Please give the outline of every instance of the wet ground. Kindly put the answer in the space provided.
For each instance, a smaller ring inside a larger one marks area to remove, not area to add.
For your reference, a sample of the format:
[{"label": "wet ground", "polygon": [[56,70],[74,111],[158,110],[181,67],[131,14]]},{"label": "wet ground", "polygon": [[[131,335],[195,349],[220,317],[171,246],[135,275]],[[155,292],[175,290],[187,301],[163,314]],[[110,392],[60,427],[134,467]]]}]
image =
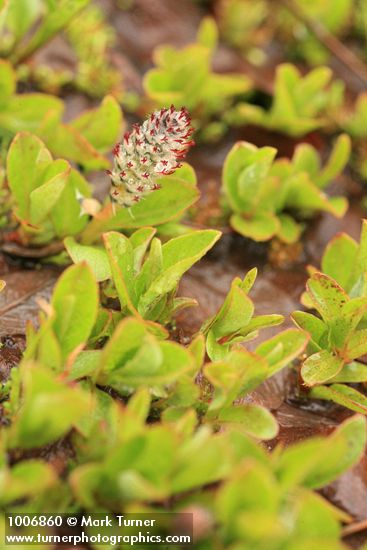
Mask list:
[{"label": "wet ground", "polygon": [[[362,218],[366,214],[360,205],[361,185],[348,174],[333,184],[333,191],[346,193],[351,200],[351,206],[346,216],[340,221],[325,213],[313,221],[305,232],[301,247],[287,248],[255,244],[234,234],[226,228],[222,238],[213,251],[184,277],[180,290],[181,294],[197,299],[200,307],[184,311],[177,320],[178,330],[185,338],[195,333],[205,319],[214,314],[222,303],[234,276],[242,277],[251,267],[258,267],[259,275],[251,295],[258,314],[279,313],[287,317],[282,328],[292,326],[289,316],[292,311],[300,308],[299,299],[307,277],[305,266],[309,263],[319,266],[320,258],[326,244],[338,231],[345,231],[358,239]],[[124,74],[126,89],[141,91],[141,76],[151,65],[151,54],[155,45],[163,43],[182,45],[193,39],[202,14],[192,1],[173,2],[169,0],[135,0],[134,9],[128,12],[116,9],[112,0],[104,0],[100,2],[117,30],[118,44],[112,55],[114,63]],[[0,255],[0,277],[8,283],[0,298],[0,379],[6,379],[10,369],[18,363],[24,346],[25,325],[27,321],[37,322],[38,301],[49,297],[59,272],[57,268],[43,266],[35,260],[16,261],[12,255]],[[325,403],[312,403],[298,395],[296,375],[288,369],[265,384],[251,396],[252,400],[263,404],[274,412],[280,425],[280,431],[277,441],[287,444],[317,434],[328,433],[351,413],[344,409]],[[201,227],[217,214],[222,164],[227,153],[236,140],[244,139],[261,146],[266,144],[277,147],[281,156],[291,156],[297,142],[281,135],[249,127],[231,132],[220,144],[197,146],[188,159],[196,169],[202,196],[194,223]],[[352,515],[356,522],[367,518],[367,457],[357,466],[323,491],[325,496]],[[263,93],[271,91],[275,63],[280,61],[277,50],[267,66],[259,70],[244,61],[234,52],[221,47],[215,62],[217,70],[245,71]],[[71,53],[62,42],[50,43],[42,55],[42,60],[54,65],[72,63]],[[91,103],[81,95],[71,94],[66,97],[68,116],[73,116]],[[325,153],[328,148],[328,138],[316,133],[305,138]],[[68,442],[60,442],[61,448],[45,450],[56,463],[61,452],[65,460],[69,452]],[[106,175],[93,174],[97,195],[103,195],[108,186]],[[357,549],[367,538],[367,530],[348,539],[348,543]],[[352,78],[346,82],[352,95],[359,91],[361,85]],[[262,339],[271,336],[279,327],[262,332]]]}]

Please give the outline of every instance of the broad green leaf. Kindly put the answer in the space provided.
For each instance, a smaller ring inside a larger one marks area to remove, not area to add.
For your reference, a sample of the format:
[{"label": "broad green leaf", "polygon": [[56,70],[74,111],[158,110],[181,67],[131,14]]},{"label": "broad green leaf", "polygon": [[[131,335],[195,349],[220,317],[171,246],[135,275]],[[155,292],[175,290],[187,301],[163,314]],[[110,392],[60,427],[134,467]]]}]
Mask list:
[{"label": "broad green leaf", "polygon": [[113,371],[107,376],[106,381],[108,385],[118,390],[128,387],[128,388],[143,387],[151,386],[153,394],[161,395],[161,391],[156,387],[170,385],[192,369],[193,363],[192,357],[186,349],[173,342],[156,342],[147,340],[145,349],[142,345],[134,357],[129,359],[122,368]]},{"label": "broad green leaf", "polygon": [[[340,317],[336,317],[331,321],[329,323],[330,332],[329,337],[330,344],[337,350],[344,354],[345,346],[350,347],[348,342],[356,337],[356,332],[354,332],[367,311],[367,297],[359,297],[357,298],[353,298],[346,302],[342,308]],[[360,342],[357,338],[356,343]]]},{"label": "broad green leaf", "polygon": [[81,416],[87,413],[93,405],[91,401],[86,395],[76,388],[70,388],[57,380],[48,369],[31,363],[26,363],[22,368],[22,382],[24,386],[24,401],[11,428],[10,440],[12,447],[20,447],[26,449],[40,447],[48,443],[52,443],[64,435],[74,426]]},{"label": "broad green leaf", "polygon": [[36,132],[44,141],[52,152],[54,156],[65,158],[83,166],[88,170],[98,170],[104,168],[108,168],[108,160],[92,146],[84,136],[71,126],[60,123],[60,114],[55,109],[49,110],[43,121],[42,126],[37,126]]},{"label": "broad green leaf", "polygon": [[83,262],[87,263],[95,277],[97,282],[100,282],[111,278],[111,270],[106,251],[100,247],[94,246],[87,246],[79,244],[71,237],[67,237],[64,241],[65,247],[71,258],[74,263],[78,263]]},{"label": "broad green leaf", "polygon": [[335,143],[327,163],[322,170],[316,180],[317,185],[321,188],[323,188],[339,174],[343,171],[349,159],[351,151],[351,139],[347,134],[343,134],[338,137]]},{"label": "broad green leaf", "polygon": [[9,98],[5,110],[0,111],[0,128],[4,128],[11,133],[24,132],[33,132],[46,142],[47,146],[51,149],[52,142],[47,142],[43,138],[41,127],[47,119],[47,117],[52,115],[58,124],[63,111],[63,104],[61,100],[54,96],[38,93],[31,93],[27,94],[16,94]]},{"label": "broad green leaf", "polygon": [[284,206],[291,209],[295,209],[304,212],[314,212],[319,210],[328,212],[337,217],[342,217],[346,212],[348,205],[347,200],[343,197],[329,197],[318,188],[310,179],[307,173],[301,172],[292,176],[287,183],[287,193]]},{"label": "broad green leaf", "polygon": [[197,37],[197,41],[204,46],[212,50],[216,47],[218,39],[218,31],[216,23],[214,19],[210,17],[204,17],[201,22],[198,30]]},{"label": "broad green leaf", "polygon": [[335,280],[322,273],[317,272],[308,280],[307,285],[308,295],[314,306],[321,315],[324,321],[328,322],[341,315],[341,311],[344,305],[349,299],[346,293]]},{"label": "broad green leaf", "polygon": [[139,316],[135,306],[134,278],[134,263],[133,248],[131,243],[127,237],[117,232],[104,233],[103,238],[107,253],[113,280],[118,294],[122,309],[126,307],[135,315]]},{"label": "broad green leaf", "polygon": [[258,272],[257,268],[255,267],[248,271],[242,282],[240,286],[245,293],[248,294],[252,288],[256,280]]},{"label": "broad green leaf", "polygon": [[[277,151],[273,148],[267,147],[260,149],[249,143],[245,142],[237,142],[233,147],[226,157],[223,169],[223,184],[226,195],[233,210],[238,213],[244,212],[248,206],[252,203],[254,197],[254,193],[257,193],[259,185],[267,174]],[[240,188],[239,180],[242,176],[242,188]]]},{"label": "broad green leaf", "polygon": [[348,361],[354,359],[358,358],[367,353],[367,329],[361,329],[363,330],[358,330],[354,332],[348,340],[344,353]]},{"label": "broad green leaf", "polygon": [[56,482],[56,476],[52,466],[40,460],[30,459],[16,464],[10,469],[2,473],[0,481],[0,504],[3,506],[26,498],[39,496],[43,491],[52,487]]},{"label": "broad green leaf", "polygon": [[162,188],[152,193],[135,205],[130,208],[119,208],[113,216],[112,210],[97,215],[84,234],[84,242],[88,244],[99,236],[102,232],[110,230],[136,228],[147,226],[155,226],[165,223],[182,213],[194,203],[198,198],[199,194],[197,189],[193,185],[173,176],[166,176],[158,181]]},{"label": "broad green leaf", "polygon": [[83,211],[81,203],[82,199],[91,197],[91,190],[88,183],[79,171],[72,169],[69,176],[67,184],[59,199],[55,204],[53,209],[50,215],[53,227],[58,238],[62,239],[66,236],[76,235],[81,232],[88,222],[88,216]]},{"label": "broad green leaf", "polygon": [[310,176],[311,180],[319,173],[321,165],[320,158],[317,151],[314,147],[307,143],[300,143],[296,148],[292,160],[292,164],[297,171],[303,171],[307,172]]},{"label": "broad green leaf", "polygon": [[103,349],[102,355],[100,359],[100,371],[107,373],[116,369],[123,367],[126,362],[134,355],[142,344],[146,341],[150,342],[153,341],[151,336],[148,337],[147,329],[144,323],[132,318],[127,318],[119,323],[112,336]]},{"label": "broad green leaf", "polygon": [[305,332],[295,329],[288,329],[265,341],[256,348],[255,353],[265,358],[269,364],[269,369],[268,376],[271,376],[291,362],[303,352],[310,337]]},{"label": "broad green leaf", "polygon": [[185,235],[171,240],[164,244],[162,248],[162,271],[158,276],[151,284],[139,301],[139,311],[143,315],[147,312],[150,306],[159,296],[164,295],[176,288],[182,275],[195,263],[201,259],[214,245],[221,236],[220,232],[213,230],[202,230],[189,235]]},{"label": "broad green leaf", "polygon": [[[324,442],[325,447],[324,452],[319,455],[319,463],[313,472],[310,472],[305,481],[305,486],[315,489],[325,486],[350,468],[359,461],[363,454],[366,442],[366,421],[361,415],[356,415],[351,418],[343,422]],[[324,459],[327,455],[327,460]]]},{"label": "broad green leaf", "polygon": [[29,56],[49,40],[69,23],[74,16],[83,8],[88,4],[89,0],[58,0],[57,9],[49,9],[43,18],[42,22],[37,29],[23,47],[13,55],[14,62],[18,62],[23,59]]},{"label": "broad green leaf", "polygon": [[[354,416],[343,423],[328,438],[314,438],[295,444],[284,450],[277,465],[278,475],[284,488],[302,484],[311,488],[320,488],[328,484],[356,463],[362,455],[366,439],[366,426],[364,418],[360,416]],[[320,391],[324,386],[312,390],[312,393]]]},{"label": "broad green leaf", "polygon": [[342,382],[343,383],[356,383],[367,382],[367,365],[360,363],[356,361],[352,361],[351,363],[344,365],[342,370],[333,378],[333,382],[338,383]]},{"label": "broad green leaf", "polygon": [[242,289],[235,279],[232,283],[230,291],[211,325],[210,329],[213,333],[216,339],[220,339],[220,343],[224,344],[228,341],[238,332],[243,328],[245,328],[252,318],[254,311],[254,305],[252,301]]},{"label": "broad green leaf", "polygon": [[273,439],[278,434],[278,425],[272,414],[266,409],[258,405],[249,404],[247,405],[238,405],[223,409],[219,412],[218,421],[227,424],[232,424],[236,425],[247,434],[260,439],[266,440]]},{"label": "broad green leaf", "polygon": [[150,243],[156,232],[154,228],[148,228],[139,229],[133,233],[130,237],[130,241],[133,247],[134,263],[134,269],[137,274],[140,271],[143,261],[146,252]]},{"label": "broad green leaf", "polygon": [[321,543],[326,550],[343,550],[343,544],[339,543],[340,533],[340,523],[334,508],[325,500],[319,494],[308,491],[304,491],[298,496],[296,508],[297,508],[297,518],[293,536],[295,545],[290,545],[289,550],[296,550],[297,545],[297,541],[305,541],[300,543],[300,550],[312,550],[316,550],[317,546]]},{"label": "broad green leaf", "polygon": [[292,318],[296,325],[310,334],[312,344],[316,346],[318,350],[321,349],[321,340],[325,335],[327,331],[327,325],[320,319],[314,315],[306,312],[300,311],[296,311],[292,313]]},{"label": "broad green leaf", "polygon": [[20,133],[14,139],[9,149],[7,161],[7,169],[9,186],[17,204],[17,213],[20,218],[28,220],[30,208],[30,195],[33,190],[37,188],[42,179],[43,174],[52,161],[52,157],[43,143],[36,137],[27,133]]},{"label": "broad green leaf", "polygon": [[282,241],[290,244],[298,241],[301,234],[302,228],[299,224],[296,223],[294,219],[290,216],[286,214],[280,214],[277,218],[280,224],[280,227],[278,231],[277,235]]},{"label": "broad green leaf", "polygon": [[113,96],[106,96],[101,103],[101,105],[96,109],[84,112],[77,118],[72,121],[70,125],[78,131],[88,142],[92,144],[95,149],[101,153],[107,152],[118,140],[120,136],[122,128],[122,117],[121,108]]},{"label": "broad green leaf", "polygon": [[233,343],[243,341],[249,338],[249,333],[254,334],[258,329],[263,328],[281,323],[283,318],[277,315],[269,316],[262,316],[252,319],[254,308],[253,304],[247,294],[254,280],[255,272],[251,273],[251,277],[242,281],[238,278],[233,280],[230,291],[218,313],[206,322],[201,329],[203,333],[207,334],[207,350],[209,357],[213,360],[217,360],[224,359],[230,348]]},{"label": "broad green leaf", "polygon": [[301,370],[301,374],[304,381],[308,386],[313,386],[328,381],[339,373],[343,367],[344,363],[343,359],[340,358],[327,350],[322,350],[314,354],[307,358],[303,364]]},{"label": "broad green leaf", "polygon": [[246,511],[276,513],[280,502],[281,494],[275,477],[267,464],[260,464],[253,460],[244,463],[235,478],[231,478],[223,484],[219,491],[216,506],[218,516],[230,532],[234,530],[241,512]]},{"label": "broad green leaf", "polygon": [[86,377],[92,375],[96,371],[99,366],[102,350],[88,350],[86,351],[82,351],[76,358],[72,366],[71,373],[69,377],[70,380],[75,380]]},{"label": "broad green leaf", "polygon": [[27,32],[36,21],[37,17],[42,13],[42,0],[8,0],[8,3],[6,15],[6,25],[11,31],[13,35],[15,43],[16,43],[25,36]]},{"label": "broad green leaf", "polygon": [[[48,179],[30,193],[30,223],[37,225],[44,221],[60,198],[67,185],[71,169],[67,162],[60,160],[60,169],[64,169],[50,179]],[[59,161],[55,161],[56,164]]]},{"label": "broad green leaf", "polygon": [[358,391],[343,384],[333,384],[330,386],[320,386],[312,389],[310,394],[313,398],[320,399],[329,400],[361,414],[367,415],[367,397]]},{"label": "broad green leaf", "polygon": [[[224,435],[213,439],[209,430],[201,427],[190,440],[180,447],[175,474],[172,480],[172,492],[178,493],[208,484],[223,479],[231,469],[232,465],[225,450],[228,446],[228,442]],[[222,456],[222,460],[217,459]]]},{"label": "broad green leaf", "polygon": [[54,330],[62,349],[64,359],[73,351],[88,340],[96,320],[98,307],[98,286],[90,268],[84,262],[67,269],[61,276],[58,281],[54,290],[51,303],[56,315],[53,325]]},{"label": "broad green leaf", "polygon": [[244,349],[239,350],[235,350],[228,354],[225,361],[220,361],[207,364],[204,368],[204,372],[206,377],[215,388],[215,395],[210,405],[208,413],[208,418],[217,415],[219,409],[225,406],[231,405],[235,400],[245,395],[260,385],[268,376],[268,371],[266,361],[257,355],[249,352]]},{"label": "broad green leaf", "polygon": [[251,238],[256,241],[266,241],[271,239],[280,229],[280,225],[278,219],[271,213],[261,212],[247,219],[245,217],[238,215],[232,215],[230,219],[230,223],[233,229],[245,237]]},{"label": "broad green leaf", "polygon": [[323,255],[321,266],[322,272],[336,280],[340,286],[348,292],[351,290],[348,284],[351,273],[351,268],[355,263],[358,247],[357,243],[349,235],[342,233],[333,238],[328,244]]}]

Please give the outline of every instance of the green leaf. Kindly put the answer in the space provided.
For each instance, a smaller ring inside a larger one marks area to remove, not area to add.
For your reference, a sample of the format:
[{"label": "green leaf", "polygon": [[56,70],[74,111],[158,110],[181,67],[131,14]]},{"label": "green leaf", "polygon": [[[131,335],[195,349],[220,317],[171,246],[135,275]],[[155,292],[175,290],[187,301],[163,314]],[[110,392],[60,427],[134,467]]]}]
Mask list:
[{"label": "green leaf", "polygon": [[141,346],[139,350],[134,357],[128,360],[123,367],[111,372],[106,379],[106,383],[118,391],[128,388],[143,387],[151,386],[153,394],[160,396],[164,395],[164,391],[159,387],[173,384],[177,380],[182,378],[184,374],[190,372],[193,366],[193,359],[189,352],[184,348],[173,342],[154,342],[149,335],[150,343],[147,338],[145,347]]},{"label": "green leaf", "polygon": [[[353,347],[353,343],[349,344],[350,340],[356,339],[356,334],[355,330],[366,313],[367,309],[367,297],[360,297],[356,298],[353,298],[346,302],[342,308],[340,317],[336,317],[334,320],[329,322],[329,330],[330,328],[329,340],[331,345],[344,356],[349,357],[345,353],[345,347]],[[358,337],[356,341],[358,348],[359,342]]]},{"label": "green leaf", "polygon": [[56,476],[52,466],[40,460],[32,459],[15,464],[9,471],[2,472],[0,483],[0,502],[2,506],[9,504],[13,502],[32,497],[37,497],[44,491],[51,488],[56,482]]},{"label": "green leaf", "polygon": [[218,38],[218,31],[217,26],[215,20],[211,17],[204,17],[201,22],[198,30],[197,37],[197,41],[204,46],[212,50],[214,50],[217,44]]},{"label": "green leaf", "polygon": [[349,159],[351,151],[351,139],[347,134],[343,134],[338,137],[335,143],[328,161],[316,179],[317,185],[321,188],[323,188],[339,174],[343,171]]},{"label": "green leaf", "polygon": [[232,282],[230,291],[218,313],[212,318],[202,327],[202,331],[207,334],[207,339],[206,346],[209,357],[213,360],[224,359],[232,344],[238,337],[240,341],[244,340],[243,333],[247,334],[247,328],[251,320],[254,310],[254,306],[251,300],[243,289],[243,286],[246,290],[250,281],[246,279],[242,282],[238,277]]},{"label": "green leaf", "polygon": [[349,299],[348,295],[346,293],[335,280],[322,273],[317,272],[308,280],[307,285],[308,295],[312,301],[313,305],[321,315],[324,321],[328,322],[341,315],[341,311],[344,305]]},{"label": "green leaf", "polygon": [[253,268],[249,271],[248,271],[242,282],[240,286],[245,293],[248,294],[252,288],[256,280],[258,272],[257,268]]},{"label": "green leaf", "polygon": [[[41,129],[49,116],[53,116],[58,125],[64,108],[62,101],[58,98],[54,96],[38,93],[29,93],[27,94],[14,94],[8,101],[6,105],[6,109],[0,112],[0,127],[4,128],[12,133],[23,132],[33,132],[46,142],[43,138]],[[52,143],[47,143],[50,149]]]},{"label": "green leaf", "polygon": [[230,219],[230,223],[233,229],[245,237],[247,237],[259,242],[270,240],[280,229],[279,221],[272,213],[260,212],[248,219],[246,219],[239,215],[232,215]]},{"label": "green leaf", "polygon": [[351,363],[344,365],[342,370],[333,378],[333,382],[355,383],[367,382],[367,365],[360,363],[356,361],[351,362]]},{"label": "green leaf", "polygon": [[367,415],[367,397],[358,391],[343,384],[334,384],[330,386],[320,386],[312,389],[310,395],[314,398],[328,400],[332,401],[349,409],[362,414]]},{"label": "green leaf", "polygon": [[91,403],[87,395],[76,389],[68,387],[56,380],[48,369],[31,363],[25,363],[22,368],[22,382],[24,386],[24,401],[11,428],[10,443],[12,448],[19,447],[27,449],[39,447],[55,441],[64,435],[78,422],[79,418],[90,410]]},{"label": "green leaf", "polygon": [[[66,161],[59,160],[59,167],[61,171],[40,185],[30,193],[30,222],[36,225],[45,220],[52,210],[55,205],[59,200],[68,183],[71,168]],[[58,161],[54,161],[55,165]]]},{"label": "green leaf", "polygon": [[57,238],[61,240],[67,236],[78,235],[88,223],[88,215],[84,213],[79,200],[90,196],[90,190],[88,184],[85,186],[86,182],[80,173],[72,169],[69,176],[67,184],[59,199],[50,213],[51,222]]},{"label": "green leaf", "polygon": [[320,319],[314,315],[306,312],[300,311],[296,311],[292,313],[292,318],[295,324],[301,329],[309,333],[311,337],[311,342],[317,349],[321,349],[321,341],[327,332],[327,327],[325,323]]},{"label": "green leaf", "polygon": [[181,277],[191,266],[202,258],[214,245],[221,236],[220,232],[213,230],[202,230],[189,235],[186,235],[172,239],[163,245],[162,250],[162,272],[154,279],[145,293],[140,297],[138,309],[141,314],[145,315],[148,311],[152,303],[160,296],[162,296],[174,290],[177,286]]},{"label": "green leaf", "polygon": [[[277,465],[278,476],[283,487],[288,488],[302,484],[307,487],[314,488],[320,488],[328,484],[356,463],[362,455],[366,439],[366,426],[364,418],[360,416],[355,416],[342,423],[328,438],[313,438],[293,445],[284,450]],[[324,386],[313,389],[312,393],[320,391]]]},{"label": "green leaf", "polygon": [[[319,461],[316,469],[309,474],[305,482],[305,486],[316,489],[326,485],[335,479],[359,461],[363,454],[366,443],[366,421],[362,416],[356,415],[342,423],[325,442],[325,448],[324,452],[318,455]],[[327,460],[324,459],[327,455]]]},{"label": "green leaf", "polygon": [[323,350],[316,353],[307,358],[303,364],[301,370],[301,374],[304,381],[308,386],[312,386],[326,382],[338,374],[342,369],[344,364],[343,360],[327,350]]},{"label": "green leaf", "polygon": [[351,335],[346,345],[346,349],[344,351],[345,356],[350,360],[360,357],[367,353],[367,328],[362,330],[358,330]]},{"label": "green leaf", "polygon": [[89,350],[85,351],[82,351],[76,358],[73,364],[69,380],[75,380],[89,376],[93,374],[97,369],[99,367],[101,355],[101,350]]},{"label": "green leaf", "polygon": [[103,238],[107,253],[112,276],[118,295],[121,305],[121,309],[127,307],[131,313],[140,317],[134,305],[136,301],[134,289],[134,265],[133,248],[131,243],[127,237],[117,232],[104,233]]},{"label": "green leaf", "polygon": [[51,155],[41,140],[30,134],[24,132],[17,135],[14,139],[9,149],[7,161],[7,169],[9,186],[17,204],[17,213],[20,218],[27,220],[29,216],[30,206],[30,195],[33,190],[37,188],[46,169],[52,161]]},{"label": "green leaf", "polygon": [[232,424],[236,425],[247,434],[260,439],[265,440],[273,439],[278,434],[278,425],[272,414],[266,409],[258,405],[250,404],[248,405],[238,405],[223,409],[219,412],[218,421],[227,424]]},{"label": "green leaf", "polygon": [[55,157],[62,157],[81,165],[88,170],[96,170],[104,168],[108,168],[108,160],[92,146],[93,145],[73,127],[60,122],[60,114],[54,109],[49,111],[43,121],[42,126],[38,125],[36,130],[38,135],[43,139]]},{"label": "green leaf", "polygon": [[238,213],[247,211],[253,203],[254,197],[258,194],[259,185],[267,175],[276,153],[276,149],[268,147],[260,149],[249,143],[245,142],[237,142],[233,147],[226,157],[223,169],[223,186],[230,204],[233,210]]},{"label": "green leaf", "polygon": [[6,25],[12,32],[16,48],[16,43],[25,36],[27,32],[36,21],[42,10],[42,0],[11,0],[7,2]]},{"label": "green leaf", "polygon": [[53,293],[51,304],[55,312],[55,319],[53,326],[56,335],[61,345],[64,360],[72,352],[87,341],[92,330],[97,317],[98,305],[98,287],[95,279],[89,267],[86,264],[83,263],[70,267],[62,274],[57,283]]},{"label": "green leaf", "polygon": [[301,235],[302,227],[298,224],[295,221],[292,217],[286,214],[279,214],[278,219],[280,226],[277,235],[281,241],[291,244],[298,241]]},{"label": "green leaf", "polygon": [[134,263],[134,269],[137,274],[142,266],[143,260],[149,245],[156,232],[155,228],[141,228],[133,233],[130,237],[130,241],[133,247]]},{"label": "green leaf", "polygon": [[97,282],[100,282],[111,278],[111,270],[107,254],[105,250],[99,247],[87,246],[79,244],[71,237],[67,237],[64,241],[65,247],[73,262],[76,263],[85,262],[91,270]]},{"label": "green leaf", "polygon": [[314,147],[307,143],[302,143],[297,145],[292,159],[292,164],[298,173],[304,171],[308,173],[312,181],[314,177],[316,177],[320,170],[321,165],[320,158],[317,151]]},{"label": "green leaf", "polygon": [[78,131],[88,142],[92,144],[95,149],[101,153],[107,152],[118,140],[120,136],[122,128],[122,116],[121,109],[114,96],[106,96],[101,103],[101,105],[96,109],[84,112],[77,118],[72,121],[70,125]]},{"label": "green leaf", "polygon": [[29,56],[43,45],[68,24],[75,15],[84,7],[88,4],[89,0],[58,0],[57,9],[49,9],[43,18],[41,23],[23,48],[20,48],[13,56],[13,61],[17,62]]},{"label": "green leaf", "polygon": [[265,358],[269,364],[268,376],[271,376],[284,367],[300,355],[304,350],[308,342],[309,337],[305,332],[294,329],[287,329],[261,344],[256,348],[255,353]]},{"label": "green leaf", "polygon": [[225,361],[220,361],[207,364],[204,368],[204,372],[206,377],[215,389],[215,394],[207,413],[208,418],[216,418],[218,412],[221,408],[230,406],[236,400],[252,391],[262,383],[269,375],[266,362],[263,358],[244,349],[239,350],[235,350],[227,354]]},{"label": "green leaf", "polygon": [[113,216],[110,210],[107,217],[105,214],[97,215],[85,232],[84,236],[84,240],[88,245],[90,240],[94,239],[103,232],[110,230],[136,228],[147,226],[156,226],[167,222],[182,213],[194,203],[195,203],[199,195],[198,190],[190,183],[184,181],[173,176],[167,176],[157,180],[162,188],[150,194],[142,201],[129,208],[119,208]]},{"label": "green leaf", "polygon": [[153,342],[152,337],[148,335],[146,325],[138,320],[133,318],[127,318],[119,323],[112,336],[103,349],[100,359],[100,371],[106,373],[121,368],[137,351],[144,341]]},{"label": "green leaf", "polygon": [[343,197],[329,197],[318,188],[310,179],[307,173],[300,172],[290,177],[287,183],[287,192],[284,206],[290,209],[295,209],[304,212],[326,211],[337,217],[342,217],[346,212],[348,205],[347,200]]},{"label": "green leaf", "polygon": [[322,272],[336,280],[343,289],[344,287],[348,293],[351,290],[348,284],[351,273],[351,269],[355,264],[358,248],[357,242],[348,235],[344,233],[341,233],[333,238],[328,244],[323,255],[321,266]]}]

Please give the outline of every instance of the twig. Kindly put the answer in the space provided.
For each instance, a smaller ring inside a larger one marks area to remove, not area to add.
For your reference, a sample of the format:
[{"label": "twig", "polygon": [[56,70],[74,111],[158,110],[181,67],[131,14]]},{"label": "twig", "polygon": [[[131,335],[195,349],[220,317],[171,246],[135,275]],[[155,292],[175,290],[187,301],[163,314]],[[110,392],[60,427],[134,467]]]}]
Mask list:
[{"label": "twig", "polygon": [[361,520],[363,521],[353,523],[344,527],[342,530],[342,537],[346,537],[348,536],[364,530],[367,530],[367,519]]},{"label": "twig", "polygon": [[315,36],[342,64],[352,72],[366,85],[367,83],[367,66],[354,54],[352,50],[348,48],[332,34],[318,21],[311,18],[291,0],[279,0],[294,16],[305,24],[309,31],[313,33]]}]

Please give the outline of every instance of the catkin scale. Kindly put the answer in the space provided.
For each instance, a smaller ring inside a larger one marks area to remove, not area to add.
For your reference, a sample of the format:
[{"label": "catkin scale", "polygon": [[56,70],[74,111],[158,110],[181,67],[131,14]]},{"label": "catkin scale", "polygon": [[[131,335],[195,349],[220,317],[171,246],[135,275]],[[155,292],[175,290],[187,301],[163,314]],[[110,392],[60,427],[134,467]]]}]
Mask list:
[{"label": "catkin scale", "polygon": [[124,207],[129,207],[140,201],[148,194],[160,188],[156,180],[161,176],[172,174],[180,165],[188,150],[195,142],[190,138],[194,130],[191,126],[191,121],[189,113],[184,107],[177,111],[173,105],[168,109],[162,109],[155,112],[146,120],[141,125],[135,124],[131,132],[125,133],[123,141],[117,144],[113,150],[114,158],[114,169],[108,172],[111,178],[112,184],[110,195],[113,201]]}]

